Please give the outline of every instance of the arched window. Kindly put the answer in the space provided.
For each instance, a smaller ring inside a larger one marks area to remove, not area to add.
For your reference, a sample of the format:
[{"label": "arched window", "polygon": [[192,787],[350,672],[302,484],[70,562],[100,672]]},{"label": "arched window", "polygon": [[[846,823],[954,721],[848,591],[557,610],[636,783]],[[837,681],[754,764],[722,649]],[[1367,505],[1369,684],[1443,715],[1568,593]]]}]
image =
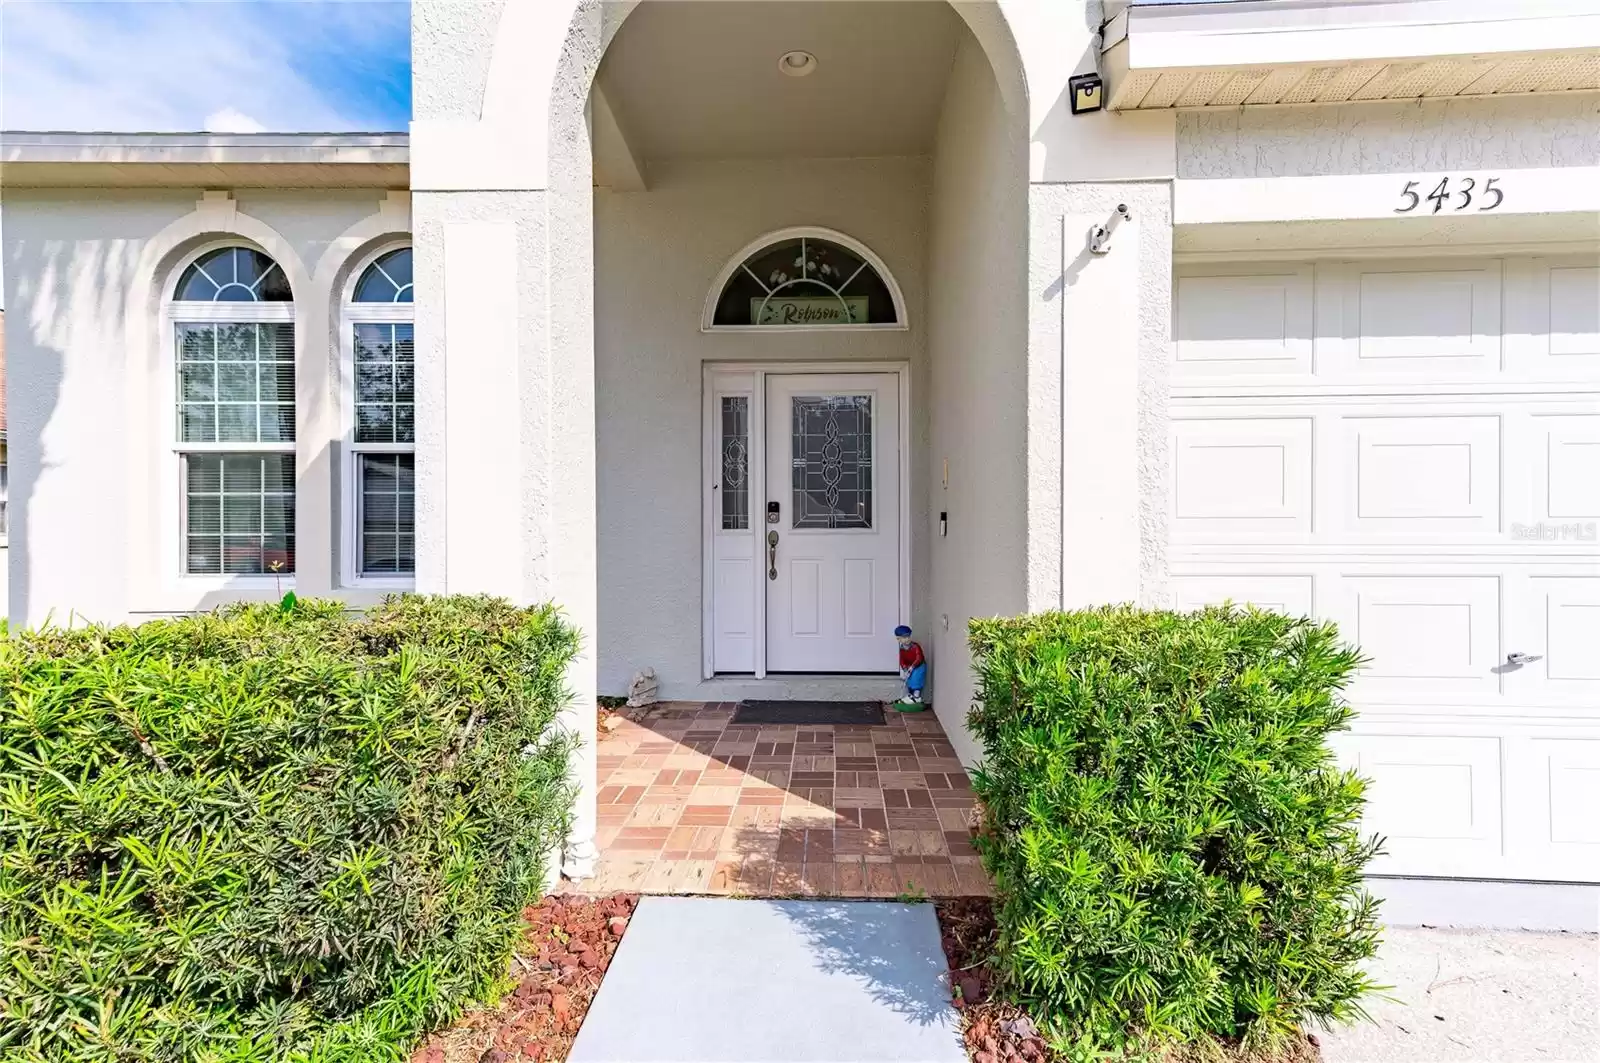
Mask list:
[{"label": "arched window", "polygon": [[181,272],[166,306],[166,320],[175,340],[175,430],[182,488],[182,571],[187,575],[288,575],[295,571],[295,327],[292,295],[284,270],[265,253],[247,246],[223,246],[198,254]]},{"label": "arched window", "polygon": [[358,303],[411,303],[413,299],[412,270],[412,248],[404,247],[382,254],[362,272],[355,288],[352,301]]},{"label": "arched window", "polygon": [[208,252],[197,259],[186,269],[177,287],[175,300],[191,302],[292,302],[292,294],[286,277],[280,266],[262,252],[246,247],[223,247]]},{"label": "arched window", "polygon": [[382,251],[356,271],[342,311],[345,349],[344,385],[347,459],[344,466],[345,504],[344,581],[350,584],[390,581],[410,582],[415,574],[415,483],[414,308],[412,302],[412,249],[408,246]]},{"label": "arched window", "polygon": [[707,302],[706,329],[745,328],[782,329],[840,328],[905,328],[904,304],[900,292],[880,260],[868,249],[844,235],[823,230],[799,229],[775,233],[741,252],[719,276],[713,299]]}]

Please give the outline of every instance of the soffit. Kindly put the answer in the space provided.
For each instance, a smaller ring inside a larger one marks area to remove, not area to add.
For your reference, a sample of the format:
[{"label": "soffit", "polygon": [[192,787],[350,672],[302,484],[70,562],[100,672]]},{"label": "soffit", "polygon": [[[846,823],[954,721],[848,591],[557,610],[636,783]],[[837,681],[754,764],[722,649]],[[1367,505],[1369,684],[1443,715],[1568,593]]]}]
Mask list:
[{"label": "soffit", "polygon": [[1108,107],[1118,110],[1320,103],[1600,90],[1600,10],[1569,0],[1524,0],[1516,4],[1463,0],[1244,0],[1240,2],[1135,5],[1107,24],[1102,66],[1108,81]]},{"label": "soffit", "polygon": [[0,133],[0,185],[7,187],[268,187],[291,188],[406,188],[409,182],[408,143],[405,135],[275,134],[255,135],[62,133]]},{"label": "soffit", "polygon": [[[625,21],[602,62],[597,81],[635,155],[643,159],[857,157],[921,154],[931,150],[961,24],[946,0],[686,0],[682,2],[641,4]],[[817,56],[818,69],[807,77],[789,77],[778,70],[778,57],[789,50],[805,50]]]}]

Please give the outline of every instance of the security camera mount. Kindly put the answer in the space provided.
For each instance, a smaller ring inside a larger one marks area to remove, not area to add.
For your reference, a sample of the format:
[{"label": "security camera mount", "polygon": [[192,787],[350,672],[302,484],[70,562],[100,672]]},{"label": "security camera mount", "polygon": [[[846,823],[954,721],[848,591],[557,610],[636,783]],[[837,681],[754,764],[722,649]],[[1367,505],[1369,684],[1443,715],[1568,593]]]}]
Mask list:
[{"label": "security camera mount", "polygon": [[1120,223],[1131,216],[1126,204],[1119,203],[1104,224],[1090,227],[1088,249],[1092,254],[1103,255],[1110,251],[1112,235]]}]

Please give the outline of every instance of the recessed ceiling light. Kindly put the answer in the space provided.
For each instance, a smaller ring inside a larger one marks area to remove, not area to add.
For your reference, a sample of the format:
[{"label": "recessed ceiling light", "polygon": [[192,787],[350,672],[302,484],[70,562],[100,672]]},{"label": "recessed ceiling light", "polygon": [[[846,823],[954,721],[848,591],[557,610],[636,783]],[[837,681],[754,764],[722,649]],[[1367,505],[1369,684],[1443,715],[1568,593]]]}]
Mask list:
[{"label": "recessed ceiling light", "polygon": [[778,66],[783,74],[793,77],[803,77],[814,73],[818,65],[817,57],[813,54],[802,50],[793,50],[785,53],[779,57]]}]

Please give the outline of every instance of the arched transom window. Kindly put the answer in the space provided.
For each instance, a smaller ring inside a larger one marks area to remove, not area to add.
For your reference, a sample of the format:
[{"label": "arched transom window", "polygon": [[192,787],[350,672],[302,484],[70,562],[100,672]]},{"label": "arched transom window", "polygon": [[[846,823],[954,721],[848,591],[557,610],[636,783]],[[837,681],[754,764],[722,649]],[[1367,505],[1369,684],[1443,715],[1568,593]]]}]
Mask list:
[{"label": "arched transom window", "polygon": [[248,247],[224,247],[207,252],[190,264],[181,277],[175,295],[175,300],[190,302],[291,302],[292,296],[287,279],[281,267],[264,253]]},{"label": "arched transom window", "polygon": [[398,581],[407,584],[415,574],[415,469],[414,318],[411,247],[401,247],[378,254],[357,275],[343,311],[346,352],[344,379],[347,460],[344,467],[345,498],[344,578],[347,583]]},{"label": "arched transom window", "polygon": [[295,571],[295,325],[292,295],[284,270],[264,252],[247,246],[224,246],[201,253],[181,273],[166,307],[166,320],[173,332],[175,376],[175,436],[182,488],[182,571],[189,576],[289,575]]},{"label": "arched transom window", "polygon": [[412,249],[407,247],[394,250],[381,255],[367,267],[360,277],[354,291],[353,301],[357,303],[411,303],[413,299],[412,268]]},{"label": "arched transom window", "polygon": [[714,303],[708,306],[707,329],[742,328],[792,329],[801,328],[905,328],[903,299],[889,274],[870,250],[840,234],[817,230],[791,230],[772,235],[745,251],[720,276]]}]

